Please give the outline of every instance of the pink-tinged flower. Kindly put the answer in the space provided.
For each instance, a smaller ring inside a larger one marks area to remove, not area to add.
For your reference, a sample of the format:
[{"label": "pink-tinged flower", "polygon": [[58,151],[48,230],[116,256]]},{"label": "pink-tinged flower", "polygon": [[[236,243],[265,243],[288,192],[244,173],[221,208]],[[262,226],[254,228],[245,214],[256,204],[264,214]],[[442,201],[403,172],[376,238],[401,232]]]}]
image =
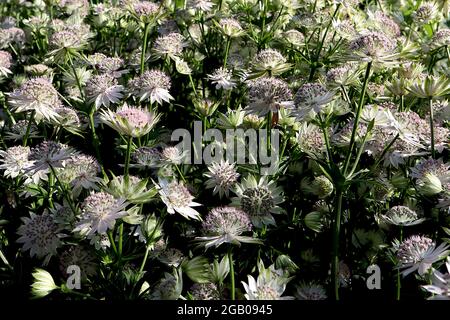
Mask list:
[{"label": "pink-tinged flower", "polygon": [[102,74],[91,77],[86,84],[86,95],[90,103],[94,102],[97,109],[102,106],[109,107],[111,103],[118,103],[123,96],[122,91],[124,90],[123,86],[118,84],[118,80],[109,74]]},{"label": "pink-tinged flower", "polygon": [[140,137],[150,132],[159,120],[159,115],[151,111],[136,107],[131,107],[125,104],[115,112],[108,109],[102,111],[100,118],[102,122],[106,124],[121,134],[133,137]]},{"label": "pink-tinged flower", "polygon": [[187,187],[180,182],[175,181],[169,182],[166,180],[160,180],[159,183],[159,193],[162,201],[166,204],[167,208],[167,212],[170,214],[174,214],[177,212],[187,219],[201,220],[200,214],[194,209],[192,207],[200,206],[201,204],[194,202],[194,198],[189,191]]},{"label": "pink-tinged flower", "polygon": [[149,99],[152,104],[156,102],[162,106],[163,101],[168,102],[173,99],[169,92],[170,87],[171,83],[170,77],[163,72],[158,70],[151,70],[143,73],[140,77],[133,79],[129,82],[129,86],[132,93],[138,97],[142,101]]}]

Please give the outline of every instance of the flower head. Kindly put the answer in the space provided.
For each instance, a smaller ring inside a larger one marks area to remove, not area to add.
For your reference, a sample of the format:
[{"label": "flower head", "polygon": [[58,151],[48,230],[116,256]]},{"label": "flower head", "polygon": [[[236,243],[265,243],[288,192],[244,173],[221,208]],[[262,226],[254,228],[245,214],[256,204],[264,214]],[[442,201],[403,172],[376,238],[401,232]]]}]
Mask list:
[{"label": "flower head", "polygon": [[203,242],[206,248],[214,246],[217,247],[224,243],[227,243],[240,245],[241,242],[246,243],[262,243],[257,239],[246,236],[242,236],[243,233],[251,231],[252,227],[248,214],[241,210],[233,207],[219,207],[211,210],[203,222],[202,227],[204,236],[195,238],[198,241]]},{"label": "flower head", "polygon": [[50,294],[54,290],[59,288],[55,283],[50,273],[42,269],[37,268],[33,271],[32,275],[34,279],[32,286],[32,295],[37,298],[42,298]]},{"label": "flower head", "polygon": [[121,218],[127,215],[127,211],[125,211],[127,204],[124,199],[116,199],[110,194],[103,192],[92,192],[84,201],[82,204],[82,213],[79,221],[74,230],[86,235],[93,235],[96,233],[101,234],[105,234],[107,230],[113,228],[116,220]]},{"label": "flower head", "polygon": [[187,219],[201,220],[200,214],[195,210],[191,207],[200,206],[200,204],[193,201],[194,198],[189,191],[186,186],[179,182],[175,181],[169,182],[166,180],[161,180],[159,183],[159,193],[162,201],[166,204],[168,213],[173,214],[177,212]]},{"label": "flower head", "polygon": [[156,39],[154,44],[153,51],[161,58],[165,58],[166,55],[174,59],[180,56],[183,50],[187,45],[185,41],[184,36],[177,32],[173,32],[166,35],[161,36]]},{"label": "flower head", "polygon": [[417,213],[409,208],[405,206],[395,206],[390,208],[386,214],[381,216],[381,219],[387,223],[394,225],[401,226],[410,226],[419,224],[425,220],[425,219],[419,217]]},{"label": "flower head", "polygon": [[61,104],[57,91],[49,80],[43,77],[38,77],[25,81],[20,87],[9,94],[9,103],[12,107],[13,111],[17,112],[34,111],[36,120],[39,121],[43,119],[56,121],[58,117],[56,110]]},{"label": "flower head", "polygon": [[261,116],[265,115],[270,112],[277,113],[281,107],[289,108],[293,106],[292,95],[287,83],[283,80],[271,77],[264,77],[249,81],[248,80],[249,94],[248,92],[249,104],[245,109],[246,113],[251,114],[255,114]]},{"label": "flower head", "polygon": [[334,96],[334,93],[327,90],[322,84],[318,83],[306,83],[299,88],[295,96],[294,101],[296,109],[295,108],[294,113],[299,119],[312,118],[318,113],[322,110],[323,106],[331,102]]},{"label": "flower head", "polygon": [[397,56],[395,52],[396,45],[393,40],[383,33],[375,31],[376,32],[368,32],[361,34],[352,40],[349,45],[350,55],[353,59],[367,61],[371,61],[375,63],[383,64],[392,62]]},{"label": "flower head", "polygon": [[191,294],[194,300],[220,300],[220,293],[218,287],[213,283],[195,283],[190,289]]},{"label": "flower head", "polygon": [[301,283],[297,288],[295,295],[298,300],[323,300],[327,299],[326,291],[325,289],[322,285],[312,282],[310,283]]},{"label": "flower head", "polygon": [[220,67],[221,68],[215,70],[212,74],[208,75],[208,79],[213,83],[211,84],[215,84],[217,90],[222,89],[227,90],[231,90],[236,87],[236,83],[235,82],[232,78],[232,72],[227,69]]},{"label": "flower head", "polygon": [[206,187],[209,189],[214,187],[213,194],[219,193],[220,198],[224,195],[228,197],[230,189],[234,186],[237,181],[239,174],[236,170],[234,164],[231,164],[226,161],[221,160],[219,163],[213,162],[208,168],[208,172],[204,175],[209,178],[206,182]]},{"label": "flower head", "polygon": [[219,28],[220,31],[226,36],[232,38],[236,38],[244,34],[244,31],[240,23],[236,19],[230,18],[221,18],[217,24]]},{"label": "flower head", "polygon": [[264,225],[275,225],[275,221],[271,213],[281,213],[282,209],[277,205],[283,202],[282,191],[281,187],[277,187],[273,181],[268,182],[266,177],[263,177],[258,180],[254,176],[249,176],[244,179],[242,183],[237,185],[235,191],[237,197],[232,198],[232,205],[239,207],[250,216],[251,221],[255,227],[260,228]]},{"label": "flower head", "polygon": [[405,269],[401,272],[405,276],[415,271],[418,271],[419,275],[423,275],[431,268],[432,264],[443,258],[449,254],[448,246],[444,243],[436,247],[436,245],[429,237],[414,235],[405,240],[398,246],[397,255],[399,262],[399,268]]},{"label": "flower head", "polygon": [[101,112],[101,121],[109,126],[121,134],[132,137],[140,137],[150,132],[159,120],[159,115],[141,108],[129,106],[125,104],[115,112],[108,109]]},{"label": "flower head", "polygon": [[30,152],[30,148],[21,146],[14,146],[4,150],[0,150],[0,157],[3,157],[0,161],[0,169],[4,170],[4,176],[6,177],[15,178],[21,174],[24,174],[34,163],[28,159]]},{"label": "flower head", "polygon": [[30,217],[23,217],[22,220],[23,224],[19,227],[17,232],[20,237],[16,240],[23,245],[22,249],[25,251],[29,250],[31,257],[37,256],[39,258],[47,257],[47,259],[51,256],[56,254],[56,249],[62,245],[61,238],[63,235],[59,233],[61,229],[55,222],[53,218],[50,214],[46,213],[39,215],[30,212]]},{"label": "flower head", "polygon": [[101,170],[100,166],[98,162],[94,157],[82,154],[77,154],[64,161],[63,167],[58,171],[58,177],[60,181],[71,185],[74,195],[79,195],[82,189],[86,189],[87,190],[92,189],[96,190],[98,188],[96,184],[101,182],[101,178],[97,177],[98,174]]},{"label": "flower head", "polygon": [[6,51],[0,50],[0,79],[2,76],[5,77],[9,76],[7,75],[12,73],[10,69],[12,65],[12,57],[10,53]]},{"label": "flower head", "polygon": [[168,102],[174,98],[170,95],[169,91],[171,84],[170,77],[163,72],[158,70],[151,70],[145,72],[139,77],[130,81],[129,84],[132,93],[140,98],[140,101],[143,101],[149,98],[151,103],[156,102],[161,105],[163,101]]},{"label": "flower head", "polygon": [[286,58],[277,50],[273,49],[264,49],[259,52],[252,60],[253,69],[257,72],[266,72],[270,75],[273,76],[281,74],[288,70],[292,66],[286,62]]},{"label": "flower head", "polygon": [[162,157],[161,151],[157,148],[148,147],[144,146],[145,147],[140,147],[135,150],[132,155],[132,160],[136,163],[129,166],[131,166],[143,169],[148,168],[156,168],[160,166]]},{"label": "flower head", "polygon": [[96,75],[92,77],[87,81],[86,86],[86,95],[90,103],[94,102],[97,109],[102,106],[109,107],[111,103],[118,103],[123,96],[122,92],[124,89],[122,85],[118,85],[118,82],[116,78],[109,74],[105,73],[105,74]]},{"label": "flower head", "polygon": [[59,256],[59,266],[60,270],[63,275],[67,275],[67,268],[72,265],[76,265],[80,267],[81,275],[82,280],[86,280],[87,278],[96,274],[98,269],[98,265],[95,258],[95,253],[90,251],[90,249],[80,245],[75,245],[66,248]]}]

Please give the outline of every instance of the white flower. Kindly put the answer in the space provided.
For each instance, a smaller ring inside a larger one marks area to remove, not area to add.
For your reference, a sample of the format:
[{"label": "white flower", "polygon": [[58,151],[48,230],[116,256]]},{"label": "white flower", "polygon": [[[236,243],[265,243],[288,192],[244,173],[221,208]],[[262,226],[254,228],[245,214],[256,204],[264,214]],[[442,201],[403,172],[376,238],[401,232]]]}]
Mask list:
[{"label": "white flower", "polygon": [[32,275],[34,279],[32,286],[32,295],[37,298],[41,298],[46,296],[52,292],[54,290],[59,288],[55,283],[50,273],[42,269],[37,268],[33,271]]},{"label": "white flower", "polygon": [[82,205],[82,213],[80,219],[75,228],[74,231],[78,231],[87,235],[92,235],[96,233],[101,234],[105,234],[108,229],[113,229],[116,220],[121,218],[127,215],[127,211],[125,211],[127,204],[124,199],[116,199],[111,195],[104,192],[93,192],[85,199]]},{"label": "white flower", "polygon": [[450,258],[447,258],[446,264],[447,273],[443,274],[437,270],[433,270],[433,274],[431,278],[432,280],[432,284],[426,285],[421,286],[433,295],[428,300],[450,300]]},{"label": "white flower", "polygon": [[251,231],[252,227],[249,216],[243,211],[239,209],[231,207],[219,207],[211,210],[202,225],[204,236],[195,238],[196,241],[204,242],[205,248],[208,248],[213,246],[217,247],[224,243],[228,243],[240,245],[240,243],[261,243],[260,240],[247,236],[241,236],[242,233]]},{"label": "white flower", "polygon": [[322,285],[312,282],[310,283],[301,283],[297,288],[295,295],[298,300],[323,300],[327,299],[326,291]]},{"label": "white flower", "polygon": [[443,243],[437,247],[435,243],[428,237],[413,235],[405,240],[398,246],[397,255],[399,262],[399,268],[404,269],[402,272],[403,276],[406,276],[413,272],[418,271],[419,275],[424,275],[432,266],[432,264],[447,256],[450,252],[448,244]]},{"label": "white flower", "polygon": [[236,83],[232,78],[232,74],[229,70],[222,67],[219,67],[221,68],[215,70],[212,74],[208,75],[208,79],[214,84],[216,85],[216,89],[219,90],[219,89],[230,90],[234,89],[236,87]]},{"label": "white flower", "polygon": [[276,186],[274,181],[268,182],[266,177],[263,177],[258,180],[254,177],[250,175],[242,181],[242,183],[237,185],[235,191],[237,197],[232,198],[232,205],[239,207],[244,211],[250,215],[251,220],[255,227],[260,228],[264,225],[275,225],[275,220],[272,215],[272,213],[280,213],[284,211],[278,205],[283,202],[282,189]]},{"label": "white flower", "polygon": [[168,213],[171,214],[175,214],[177,212],[187,219],[201,220],[200,214],[195,210],[191,207],[199,206],[202,205],[193,201],[194,197],[190,193],[188,189],[180,182],[175,181],[169,182],[166,180],[159,180],[159,193],[162,201],[166,204]]},{"label": "white flower", "polygon": [[156,102],[161,105],[165,102],[169,102],[174,98],[170,95],[169,90],[171,86],[171,82],[170,77],[163,72],[158,70],[150,70],[145,72],[139,77],[135,79],[130,80],[129,86],[133,94],[137,96],[142,101],[149,99],[152,104]]},{"label": "white flower", "polygon": [[209,172],[205,173],[204,175],[209,178],[206,182],[206,188],[209,189],[213,188],[213,194],[219,193],[220,198],[224,195],[229,196],[229,191],[235,184],[240,174],[236,171],[234,163],[230,164],[222,159],[219,163],[213,162],[208,168]]},{"label": "white flower", "polygon": [[23,224],[19,227],[17,232],[20,236],[17,242],[23,244],[22,250],[26,251],[30,249],[30,256],[32,257],[36,256],[39,258],[47,257],[46,262],[52,255],[56,255],[56,249],[62,245],[61,239],[63,235],[59,233],[61,229],[50,214],[46,213],[39,215],[30,212],[30,218],[26,217],[22,217]]},{"label": "white flower", "polygon": [[90,103],[95,102],[95,106],[98,110],[102,106],[109,107],[111,103],[118,103],[123,96],[122,92],[125,88],[121,85],[118,85],[118,82],[116,78],[109,74],[102,74],[100,75],[96,75],[92,77],[87,81],[86,86],[86,95]]},{"label": "white flower", "polygon": [[422,218],[419,218],[417,213],[409,208],[405,206],[395,206],[388,210],[386,214],[381,216],[381,219],[387,223],[399,226],[411,226],[416,225],[421,223],[426,219]]},{"label": "white flower", "polygon": [[248,275],[248,283],[242,282],[243,285],[246,292],[245,297],[248,300],[292,300],[295,298],[288,296],[282,296],[285,290],[287,283],[290,279],[285,276],[281,270],[276,270],[273,265],[266,270],[261,260],[258,265],[259,274],[256,281],[251,275]]},{"label": "white flower", "polygon": [[6,150],[0,150],[0,155],[2,158],[0,161],[0,169],[5,171],[3,176],[13,178],[25,173],[34,163],[28,159],[30,152],[30,147],[15,146],[9,148]]}]

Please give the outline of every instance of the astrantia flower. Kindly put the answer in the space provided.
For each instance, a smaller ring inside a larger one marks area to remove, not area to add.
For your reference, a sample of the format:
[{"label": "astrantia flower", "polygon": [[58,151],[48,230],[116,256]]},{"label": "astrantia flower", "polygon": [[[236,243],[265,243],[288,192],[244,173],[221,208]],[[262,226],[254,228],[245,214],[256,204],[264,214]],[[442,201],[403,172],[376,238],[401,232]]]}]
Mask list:
[{"label": "astrantia flower", "polygon": [[124,199],[116,199],[110,194],[103,192],[93,192],[86,198],[82,204],[82,213],[80,219],[73,232],[80,232],[85,235],[102,234],[106,233],[108,229],[113,229],[115,224],[116,220],[121,218],[127,215],[127,211],[125,211],[127,204]]},{"label": "astrantia flower", "polygon": [[228,70],[221,67],[220,68],[215,70],[213,73],[208,75],[208,79],[214,84],[217,90],[222,89],[227,90],[231,90],[236,87],[236,83],[232,78],[232,72]]},{"label": "astrantia flower", "polygon": [[55,109],[61,105],[58,93],[49,80],[43,77],[38,77],[25,81],[19,88],[8,94],[9,96],[8,101],[12,108],[12,111],[16,112],[35,111],[35,118],[38,122],[42,119],[57,121],[58,114]]},{"label": "astrantia flower", "polygon": [[176,300],[180,297],[183,287],[182,280],[181,269],[174,269],[174,274],[165,273],[164,276],[158,283],[153,290],[151,294],[151,300]]},{"label": "astrantia flower", "polygon": [[[5,134],[4,139],[7,140],[11,140],[15,141],[22,140],[25,136],[28,128],[29,120],[20,120],[10,126],[9,129],[5,130]],[[30,128],[28,135],[29,140],[30,139],[38,137],[38,131],[37,126],[33,123],[30,127]]]},{"label": "astrantia flower", "polygon": [[187,0],[186,7],[188,9],[192,9],[200,11],[207,12],[211,11],[214,4],[213,2],[206,0]]},{"label": "astrantia flower", "polygon": [[46,213],[39,215],[30,212],[30,218],[26,217],[22,217],[23,224],[19,227],[17,232],[20,236],[17,242],[23,245],[22,250],[26,251],[30,249],[30,256],[32,257],[37,256],[38,258],[49,257],[56,254],[56,249],[62,245],[61,238],[64,235],[60,234],[61,229],[55,222],[53,218],[50,214]]},{"label": "astrantia flower", "polygon": [[446,77],[442,76],[438,77],[434,76],[427,76],[423,78],[418,78],[407,90],[415,96],[420,98],[424,98],[431,99],[429,98],[444,96],[450,92],[450,80]]},{"label": "astrantia flower", "polygon": [[95,252],[92,252],[90,248],[87,248],[81,245],[74,245],[65,249],[59,256],[59,268],[63,276],[68,276],[67,272],[68,266],[75,265],[79,267],[81,272],[81,279],[84,280],[96,274],[99,266],[95,258]]},{"label": "astrantia flower", "polygon": [[146,23],[154,23],[160,14],[160,6],[159,4],[148,1],[131,1],[130,11],[135,18],[140,21]]},{"label": "astrantia flower", "polygon": [[215,284],[213,283],[195,283],[189,290],[194,300],[220,300],[220,294],[219,290]]},{"label": "astrantia flower", "polygon": [[306,153],[314,157],[320,158],[325,154],[326,150],[323,133],[321,129],[313,124],[308,124],[307,122],[303,122],[298,131],[296,138],[299,147],[300,147],[301,151]]},{"label": "astrantia flower", "polygon": [[359,80],[358,78],[360,73],[360,71],[356,69],[354,65],[348,63],[331,69],[326,73],[327,86],[328,85],[331,87],[336,87],[353,85],[358,84]]},{"label": "astrantia flower", "polygon": [[185,257],[184,256],[182,252],[178,249],[174,248],[166,248],[166,249],[160,252],[157,256],[158,261],[170,267],[178,267],[181,263]]},{"label": "astrantia flower", "polygon": [[248,300],[291,300],[295,297],[286,296],[282,296],[285,290],[287,282],[290,280],[284,276],[282,270],[276,270],[273,265],[266,270],[261,260],[258,264],[259,274],[256,281],[251,275],[248,275],[248,284],[242,281],[245,291],[245,298]]},{"label": "astrantia flower", "polygon": [[237,185],[235,191],[237,197],[232,198],[232,205],[239,207],[249,215],[252,222],[255,227],[260,228],[264,225],[275,225],[275,221],[271,213],[281,213],[283,210],[278,205],[283,202],[282,189],[276,186],[274,181],[268,182],[266,177],[263,177],[258,180],[250,175],[242,181],[242,183]]},{"label": "astrantia flower", "polygon": [[2,158],[0,161],[0,170],[4,170],[4,177],[15,178],[21,174],[24,174],[34,163],[28,159],[30,152],[30,148],[21,146],[15,146],[9,148],[5,150],[0,150],[0,155]]},{"label": "astrantia flower", "polygon": [[242,107],[238,107],[238,108],[234,110],[228,109],[227,114],[219,113],[218,117],[217,122],[218,127],[222,129],[235,129],[241,126],[243,122],[245,115],[245,111],[240,108]]},{"label": "astrantia flower", "polygon": [[273,49],[263,49],[253,58],[252,63],[253,69],[256,72],[267,72],[271,76],[273,76],[281,74],[288,70],[292,66],[286,62],[286,58],[277,50]]},{"label": "astrantia flower", "polygon": [[390,208],[386,214],[381,216],[381,219],[385,222],[389,224],[400,226],[411,226],[416,225],[421,223],[426,219],[420,218],[416,212],[405,206],[395,206]]},{"label": "astrantia flower", "polygon": [[159,192],[161,199],[167,207],[167,212],[170,214],[175,214],[175,212],[180,214],[187,219],[201,220],[200,214],[195,210],[191,207],[200,206],[200,204],[193,201],[194,198],[186,187],[181,182],[173,181],[169,182],[166,180],[160,180],[159,183]]},{"label": "astrantia flower", "polygon": [[184,36],[177,32],[173,32],[166,35],[161,36],[156,39],[153,49],[157,56],[161,58],[168,56],[174,59],[180,56],[183,50],[187,45],[184,39]]},{"label": "astrantia flower", "polygon": [[434,33],[429,45],[431,50],[432,49],[436,49],[443,46],[447,46],[450,45],[450,29],[446,28],[443,29],[439,29]]},{"label": "astrantia flower", "polygon": [[185,158],[187,152],[183,152],[182,149],[176,146],[167,146],[162,149],[161,154],[161,160],[170,164],[181,164]]},{"label": "astrantia flower", "polygon": [[219,207],[211,210],[208,214],[202,225],[203,232],[203,236],[194,238],[195,240],[204,243],[205,249],[213,246],[217,247],[224,243],[240,245],[240,243],[261,243],[260,240],[247,236],[240,235],[253,229],[248,214],[241,210],[233,207]]},{"label": "astrantia flower", "polygon": [[419,275],[424,275],[432,266],[432,264],[447,256],[450,252],[447,244],[443,243],[437,247],[435,243],[429,237],[414,235],[405,240],[398,246],[397,255],[399,262],[399,268],[404,269],[402,273],[404,277],[413,272],[418,271]]},{"label": "astrantia flower", "polygon": [[417,179],[417,183],[420,191],[429,196],[442,192],[442,184],[450,182],[450,163],[444,163],[442,159],[429,159],[425,159],[418,163],[415,167],[411,168],[411,177]]},{"label": "astrantia flower", "polygon": [[399,37],[401,34],[400,28],[398,24],[385,13],[380,10],[374,11],[376,12],[370,11],[368,12],[369,20],[370,24],[373,24],[375,30],[380,30],[384,32],[384,33],[393,37]]},{"label": "astrantia flower", "polygon": [[86,155],[81,154],[75,155],[68,159],[64,161],[64,166],[58,172],[58,177],[60,181],[71,185],[74,195],[78,196],[83,188],[87,190],[92,189],[96,190],[97,188],[98,190],[97,183],[101,182],[101,178],[97,177],[98,174],[101,170],[100,166],[98,162],[94,157]]},{"label": "astrantia flower", "polygon": [[160,166],[161,162],[161,152],[158,148],[144,147],[146,146],[137,148],[133,153],[131,157],[134,164],[129,164],[131,166],[143,169],[148,168],[156,168]]},{"label": "astrantia flower", "polygon": [[245,33],[240,24],[237,20],[230,18],[221,18],[217,24],[221,33],[222,33],[226,36],[231,38],[235,38],[240,36]]},{"label": "astrantia flower", "polygon": [[296,109],[294,110],[294,114],[300,119],[310,118],[314,118],[316,114],[322,110],[323,106],[331,102],[334,96],[334,93],[327,90],[322,84],[318,83],[306,83],[300,87],[295,95],[294,101]]},{"label": "astrantia flower", "polygon": [[10,69],[12,64],[12,57],[10,53],[6,51],[0,50],[0,79],[3,75],[3,77],[7,77],[8,75],[12,73]]},{"label": "astrantia flower", "polygon": [[304,45],[305,43],[305,38],[303,34],[299,31],[295,29],[291,29],[282,33],[282,37],[281,40],[285,41],[291,45],[295,47],[299,47]]},{"label": "astrantia flower", "polygon": [[206,182],[206,188],[209,189],[214,188],[213,195],[219,193],[220,198],[224,195],[228,197],[230,189],[234,186],[238,179],[239,175],[236,170],[234,163],[231,164],[227,161],[222,160],[218,163],[214,162],[208,167],[209,172],[205,173],[204,175],[209,178]]},{"label": "astrantia flower", "polygon": [[90,103],[94,102],[97,109],[102,106],[109,107],[111,103],[118,103],[123,96],[122,92],[124,89],[122,85],[118,85],[118,80],[109,74],[102,74],[100,75],[96,75],[92,77],[87,81],[85,91],[86,89],[86,95]]},{"label": "astrantia flower", "polygon": [[34,278],[31,291],[32,295],[37,298],[42,298],[50,294],[54,290],[59,288],[55,283],[50,273],[42,269],[36,268],[32,274],[33,278]]},{"label": "astrantia flower", "polygon": [[32,168],[33,171],[46,170],[50,169],[50,167],[57,168],[63,166],[63,161],[68,159],[77,153],[74,149],[64,144],[55,141],[45,140],[35,147],[32,148],[28,159],[34,161]]},{"label": "astrantia flower", "polygon": [[447,273],[443,274],[437,270],[433,270],[433,273],[431,279],[431,284],[421,286],[428,292],[433,293],[429,300],[450,300],[450,258],[447,258],[446,264]]},{"label": "astrantia flower", "polygon": [[101,73],[109,74],[116,78],[118,78],[122,75],[128,72],[127,70],[118,70],[123,67],[124,63],[123,59],[119,57],[109,57],[101,53],[96,53],[87,57],[88,62]]},{"label": "astrantia flower", "polygon": [[246,113],[255,114],[261,116],[265,115],[270,112],[277,113],[281,107],[289,108],[293,106],[292,95],[287,83],[283,80],[271,77],[263,77],[248,82],[249,92],[248,91],[249,104],[245,109]]},{"label": "astrantia flower", "polygon": [[159,115],[151,111],[141,108],[129,106],[125,104],[118,109],[118,110],[114,112],[108,109],[102,111],[100,117],[101,121],[123,135],[134,137],[140,137],[150,132],[159,120]]},{"label": "astrantia flower", "polygon": [[82,35],[74,30],[61,30],[63,31],[58,31],[52,34],[49,40],[49,46],[51,50],[49,54],[51,56],[58,62],[66,62],[68,59],[68,55],[73,55],[80,50],[86,45],[87,41],[87,37]]},{"label": "astrantia flower", "polygon": [[428,23],[435,18],[439,12],[436,4],[431,2],[424,2],[413,14],[413,22],[419,25],[423,25]]},{"label": "astrantia flower", "polygon": [[383,64],[392,62],[397,56],[395,50],[396,46],[393,40],[383,33],[379,32],[367,32],[360,35],[350,42],[349,47],[350,53],[349,57],[354,59]]},{"label": "astrantia flower", "polygon": [[139,204],[148,202],[154,200],[154,196],[158,193],[155,188],[147,188],[147,180],[134,176],[128,176],[128,180],[123,176],[113,176],[113,178],[108,184],[108,185],[104,190],[108,192],[117,198],[121,198],[125,199],[129,202],[135,204]]},{"label": "astrantia flower", "polygon": [[324,287],[322,285],[312,282],[310,283],[301,283],[298,287],[297,285],[297,290],[295,294],[295,297],[299,300],[323,300],[327,299],[326,291]]},{"label": "astrantia flower", "polygon": [[162,105],[163,101],[168,102],[173,99],[169,92],[170,87],[171,83],[170,77],[163,72],[158,70],[152,70],[144,72],[141,76],[130,81],[129,84],[131,90],[133,94],[140,98],[140,101],[143,101],[149,98],[151,103],[157,102],[158,104]]}]

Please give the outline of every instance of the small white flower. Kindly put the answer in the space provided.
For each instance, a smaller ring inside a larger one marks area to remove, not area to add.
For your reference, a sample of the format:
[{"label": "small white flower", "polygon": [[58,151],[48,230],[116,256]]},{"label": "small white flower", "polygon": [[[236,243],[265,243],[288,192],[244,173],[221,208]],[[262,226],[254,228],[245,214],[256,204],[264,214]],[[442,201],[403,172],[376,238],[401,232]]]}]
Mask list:
[{"label": "small white flower", "polygon": [[221,68],[215,70],[212,74],[208,75],[208,79],[214,84],[215,84],[217,90],[222,89],[227,90],[231,90],[235,88],[236,86],[236,82],[232,79],[232,75],[231,71],[221,67]]},{"label": "small white flower", "polygon": [[186,187],[180,182],[175,181],[169,182],[166,180],[159,180],[159,193],[162,201],[166,204],[167,208],[167,212],[170,214],[174,214],[177,212],[187,219],[202,220],[200,215],[195,209],[191,208],[202,205],[193,201],[194,198]]}]

